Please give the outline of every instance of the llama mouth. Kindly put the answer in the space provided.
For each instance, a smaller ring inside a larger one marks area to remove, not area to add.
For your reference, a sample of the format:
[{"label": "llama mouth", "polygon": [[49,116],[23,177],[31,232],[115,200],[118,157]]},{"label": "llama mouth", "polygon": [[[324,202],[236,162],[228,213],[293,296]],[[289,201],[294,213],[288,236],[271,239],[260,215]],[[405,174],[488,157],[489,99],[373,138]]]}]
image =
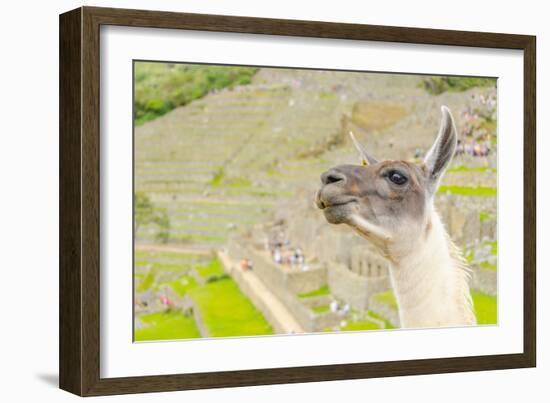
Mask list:
[{"label": "llama mouth", "polygon": [[324,203],[324,209],[333,208],[343,206],[349,204],[353,202],[353,200],[350,200],[350,201],[334,203]]},{"label": "llama mouth", "polygon": [[352,203],[356,201],[355,198],[352,198],[340,200],[327,200],[322,198],[321,195],[321,191],[318,191],[316,195],[315,202],[318,208],[322,210],[324,210],[332,208],[339,207]]}]

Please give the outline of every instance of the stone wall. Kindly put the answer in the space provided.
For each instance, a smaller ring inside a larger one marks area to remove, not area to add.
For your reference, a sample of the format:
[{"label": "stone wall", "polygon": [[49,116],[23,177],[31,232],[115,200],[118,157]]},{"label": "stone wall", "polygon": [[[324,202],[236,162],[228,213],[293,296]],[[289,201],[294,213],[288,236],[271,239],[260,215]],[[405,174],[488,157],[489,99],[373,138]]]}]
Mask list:
[{"label": "stone wall", "polygon": [[388,290],[391,287],[388,275],[382,275],[374,277],[367,277],[354,272],[344,265],[339,263],[331,263],[328,267],[328,283],[332,294],[337,298],[344,300],[354,308],[361,310],[369,309],[370,297],[374,294]]},{"label": "stone wall", "polygon": [[327,271],[325,267],[316,265],[318,266],[309,266],[305,272],[298,269],[296,271],[292,271],[285,273],[286,277],[285,281],[288,288],[293,294],[300,294],[310,292],[318,289],[327,283]]},{"label": "stone wall", "polygon": [[[265,251],[249,251],[254,266],[253,270],[260,279],[279,299],[293,315],[307,333],[320,330],[316,323],[315,316],[308,306],[304,305],[293,290],[299,289],[303,292],[313,291],[326,283],[326,270],[322,268],[305,272],[301,277],[288,272],[271,261],[270,257]],[[308,274],[313,279],[310,283],[307,279]],[[320,277],[324,274],[324,280]]]},{"label": "stone wall", "polygon": [[497,271],[480,268],[474,268],[472,273],[471,286],[475,289],[492,296],[496,296],[498,288],[497,281]]},{"label": "stone wall", "polygon": [[202,318],[200,310],[198,306],[192,298],[187,294],[183,300],[183,310],[185,314],[191,313],[193,316],[196,325],[198,329],[200,334],[202,338],[210,337],[210,334]]},{"label": "stone wall", "polygon": [[[484,220],[480,220],[480,211],[490,216],[496,215],[496,204],[493,198],[477,197],[469,200],[467,205],[463,197],[459,197],[455,195],[437,195],[436,202],[436,207],[452,239],[458,246],[462,248],[475,245],[484,239],[496,240],[497,236],[496,219],[492,218]],[[474,203],[478,205],[471,205]]]}]

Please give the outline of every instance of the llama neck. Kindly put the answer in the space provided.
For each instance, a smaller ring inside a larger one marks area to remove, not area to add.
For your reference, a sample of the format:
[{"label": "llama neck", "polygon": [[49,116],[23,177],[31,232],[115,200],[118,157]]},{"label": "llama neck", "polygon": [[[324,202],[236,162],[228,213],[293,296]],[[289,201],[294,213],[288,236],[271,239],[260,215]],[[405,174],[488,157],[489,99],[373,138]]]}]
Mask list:
[{"label": "llama neck", "polygon": [[398,304],[400,320],[403,327],[431,327],[469,325],[475,324],[468,284],[469,272],[459,252],[450,240],[444,227],[437,213],[433,211],[430,216],[425,234],[419,235],[411,252],[390,264],[390,276]]}]

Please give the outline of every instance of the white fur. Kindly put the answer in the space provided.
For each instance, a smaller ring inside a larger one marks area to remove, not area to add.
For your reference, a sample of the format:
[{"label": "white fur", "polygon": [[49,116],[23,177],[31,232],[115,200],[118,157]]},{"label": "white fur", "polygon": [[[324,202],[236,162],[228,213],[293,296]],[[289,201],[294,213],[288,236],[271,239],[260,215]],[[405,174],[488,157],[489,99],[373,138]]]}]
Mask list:
[{"label": "white fur", "polygon": [[390,262],[390,275],[399,308],[399,314],[402,327],[431,327],[473,325],[476,323],[472,308],[468,285],[469,271],[455,246],[451,242],[443,225],[437,213],[432,209],[429,219],[431,223],[431,229],[425,234],[417,234],[410,248],[403,248],[402,244],[400,250],[407,250],[407,253]]}]

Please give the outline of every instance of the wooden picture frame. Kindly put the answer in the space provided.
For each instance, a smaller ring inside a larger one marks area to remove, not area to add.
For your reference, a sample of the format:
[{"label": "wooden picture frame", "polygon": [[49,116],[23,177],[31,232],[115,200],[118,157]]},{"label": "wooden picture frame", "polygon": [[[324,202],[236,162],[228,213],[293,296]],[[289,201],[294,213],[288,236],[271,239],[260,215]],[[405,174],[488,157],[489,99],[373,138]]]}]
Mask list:
[{"label": "wooden picture frame", "polygon": [[[536,364],[536,294],[535,279],[536,257],[536,43],[535,36],[366,25],[193,14],[152,11],[82,7],[60,15],[60,288],[60,388],[82,396],[179,390],[335,380],[532,367]],[[117,378],[100,378],[100,325],[99,302],[100,282],[99,271],[100,225],[99,117],[100,31],[101,25],[198,30],[225,33],[243,33],[441,45],[523,50],[524,54],[524,223],[523,312],[524,318],[523,353],[496,355],[281,368]]]}]

